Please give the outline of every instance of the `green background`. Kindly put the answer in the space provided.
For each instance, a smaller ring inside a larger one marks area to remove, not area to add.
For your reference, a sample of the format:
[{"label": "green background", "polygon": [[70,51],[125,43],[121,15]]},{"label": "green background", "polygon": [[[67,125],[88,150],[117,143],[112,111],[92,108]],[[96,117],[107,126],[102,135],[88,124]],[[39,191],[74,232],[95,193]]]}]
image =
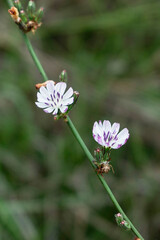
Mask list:
[{"label": "green background", "polygon": [[[108,119],[112,122],[121,122],[121,129],[127,127],[130,132],[130,139],[122,148],[113,151],[111,156],[115,174],[110,172],[105,177],[113,192],[126,213],[146,240],[160,240],[160,187],[160,138],[159,134],[160,126],[160,1],[150,0],[129,1],[125,0],[50,0],[40,1],[36,0],[37,5],[45,8],[45,14],[42,27],[34,34],[28,34],[33,44],[35,50],[49,78],[58,81],[59,74],[65,68],[68,73],[68,85],[81,93],[76,105],[70,113],[71,118],[92,154],[97,145],[92,136],[92,128],[95,121]],[[20,32],[8,14],[6,1],[2,0],[0,11],[0,154],[0,240],[100,240],[135,239],[131,232],[125,232],[116,225],[114,216],[117,212],[90,165],[88,160],[65,123],[61,120],[54,122],[52,114],[46,114],[35,105],[36,97],[35,84],[43,81],[27,50]]]}]

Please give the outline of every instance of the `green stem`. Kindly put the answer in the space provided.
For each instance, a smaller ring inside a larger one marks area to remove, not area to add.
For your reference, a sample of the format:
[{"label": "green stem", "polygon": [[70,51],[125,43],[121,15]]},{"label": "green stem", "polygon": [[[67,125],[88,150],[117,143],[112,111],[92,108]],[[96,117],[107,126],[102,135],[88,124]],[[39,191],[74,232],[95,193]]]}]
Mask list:
[{"label": "green stem", "polygon": [[30,41],[27,35],[23,33],[23,37],[29,51],[31,55],[33,60],[42,76],[45,81],[49,80],[48,79],[48,78],[39,60],[34,51]]},{"label": "green stem", "polygon": [[[111,200],[117,209],[122,215],[126,221],[130,224],[132,231],[136,236],[142,240],[144,240],[144,239],[134,226],[130,220],[128,218],[122,209],[117,201],[108,185],[104,179],[100,174],[97,174],[98,177],[108,194]],[[67,117],[67,123],[70,129],[77,140],[88,158],[93,168],[95,169],[95,165],[93,163],[94,158],[88,149],[78,132],[72,122],[68,115]],[[46,74],[39,60],[34,51],[30,41],[27,35],[23,33],[24,40],[29,51],[32,57],[32,58],[36,65],[44,80],[45,81],[49,80],[48,79]],[[10,7],[13,6],[12,0],[7,0],[8,4]]]},{"label": "green stem", "polygon": [[[34,51],[31,43],[28,37],[25,33],[22,32],[23,37],[29,52],[30,52],[32,58],[38,69],[44,80],[45,81],[49,80],[48,79],[48,78],[39,60]],[[9,7],[12,7],[13,5],[13,1],[11,0],[7,0]]]},{"label": "green stem", "polygon": [[[137,230],[129,219],[124,212],[120,206],[118,202],[114,196],[111,190],[106,182],[103,177],[99,174],[97,174],[98,177],[108,194],[111,200],[117,209],[122,215],[126,221],[130,224],[132,232],[138,237],[142,240],[144,240],[140,233]],[[94,158],[93,157],[85,144],[75,127],[72,122],[68,115],[67,118],[67,123],[73,134],[79,143],[89,160],[93,168],[95,169],[95,167],[93,163]]]}]

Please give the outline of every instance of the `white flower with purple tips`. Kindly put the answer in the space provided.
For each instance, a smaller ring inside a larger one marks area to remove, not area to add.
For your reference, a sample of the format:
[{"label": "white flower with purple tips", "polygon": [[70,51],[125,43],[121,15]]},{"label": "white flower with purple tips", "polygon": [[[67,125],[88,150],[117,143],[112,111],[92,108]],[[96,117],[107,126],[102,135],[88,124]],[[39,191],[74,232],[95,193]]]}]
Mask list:
[{"label": "white flower with purple tips", "polygon": [[119,148],[126,143],[129,137],[129,132],[127,128],[125,128],[121,131],[119,133],[120,125],[119,123],[114,123],[111,127],[111,123],[107,120],[104,120],[103,123],[101,121],[97,122],[94,123],[93,130],[93,136],[96,142],[97,142],[101,145],[107,148],[117,149]]},{"label": "white flower with purple tips", "polygon": [[48,81],[46,85],[46,88],[45,86],[41,86],[38,93],[37,94],[37,102],[34,103],[40,108],[44,108],[42,109],[47,113],[51,113],[54,115],[58,114],[59,112],[61,113],[65,113],[68,109],[68,105],[72,104],[74,101],[73,93],[73,89],[70,87],[66,93],[64,94],[65,91],[67,86],[65,82],[59,82],[56,84],[55,85],[53,81]]}]

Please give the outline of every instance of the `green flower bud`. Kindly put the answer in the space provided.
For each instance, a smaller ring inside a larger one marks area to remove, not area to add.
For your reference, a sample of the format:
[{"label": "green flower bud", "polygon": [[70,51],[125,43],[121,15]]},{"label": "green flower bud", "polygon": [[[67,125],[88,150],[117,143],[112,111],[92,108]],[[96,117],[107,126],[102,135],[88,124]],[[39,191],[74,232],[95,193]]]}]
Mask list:
[{"label": "green flower bud", "polygon": [[124,220],[118,225],[121,227],[125,230],[130,230],[131,228],[130,224],[126,221]]},{"label": "green flower bud", "polygon": [[101,149],[99,148],[98,148],[94,150],[94,155],[97,162],[97,164],[103,162],[103,154]]},{"label": "green flower bud", "polygon": [[36,14],[36,18],[37,22],[41,22],[42,18],[44,14],[44,8],[41,7],[37,12]]},{"label": "green flower bud", "polygon": [[15,0],[14,2],[14,6],[20,11],[22,9],[22,5],[20,1],[19,0]]},{"label": "green flower bud", "polygon": [[23,9],[22,11],[21,9],[20,14],[21,20],[26,24],[28,21],[26,14]]},{"label": "green flower bud", "polygon": [[115,213],[115,218],[118,225],[120,225],[120,224],[123,220],[123,216],[119,213],[117,213],[116,215]]},{"label": "green flower bud", "polygon": [[63,70],[59,76],[60,81],[63,82],[67,82],[67,78],[68,79],[66,70]]},{"label": "green flower bud", "polygon": [[34,16],[36,8],[35,2],[33,0],[29,0],[27,9],[28,15],[30,20],[34,20],[32,19],[36,16]]}]

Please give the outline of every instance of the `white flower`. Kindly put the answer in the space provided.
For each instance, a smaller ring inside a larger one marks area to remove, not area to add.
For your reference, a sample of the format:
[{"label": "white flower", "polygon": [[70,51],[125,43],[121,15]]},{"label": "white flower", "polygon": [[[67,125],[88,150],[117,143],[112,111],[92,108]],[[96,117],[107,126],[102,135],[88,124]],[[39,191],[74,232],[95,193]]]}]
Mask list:
[{"label": "white flower", "polygon": [[59,82],[56,84],[55,85],[53,81],[48,81],[45,88],[45,86],[40,87],[39,91],[37,94],[37,102],[34,103],[40,108],[44,108],[42,109],[47,113],[51,113],[54,115],[55,115],[60,111],[61,113],[65,113],[68,109],[68,105],[72,104],[74,101],[73,93],[73,89],[70,87],[66,93],[64,94],[65,91],[67,86],[66,83],[62,82]]},{"label": "white flower", "polygon": [[119,133],[120,124],[118,123],[114,123],[111,127],[111,123],[107,120],[103,120],[103,125],[101,121],[97,122],[94,123],[93,130],[93,136],[96,142],[97,142],[101,145],[107,148],[109,147],[114,149],[118,149],[119,148],[126,143],[129,137],[129,132],[127,128],[125,128],[120,132]]}]

